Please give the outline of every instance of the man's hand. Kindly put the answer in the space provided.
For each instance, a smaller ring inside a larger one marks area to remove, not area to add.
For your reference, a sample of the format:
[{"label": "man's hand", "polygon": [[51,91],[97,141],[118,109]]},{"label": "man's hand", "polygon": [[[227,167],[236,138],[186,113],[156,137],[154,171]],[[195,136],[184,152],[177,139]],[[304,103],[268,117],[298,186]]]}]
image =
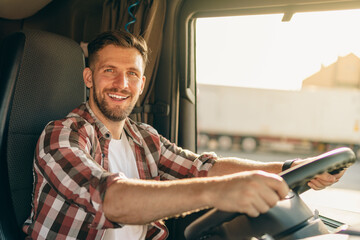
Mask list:
[{"label": "man's hand", "polygon": [[344,174],[346,170],[342,170],[342,171],[336,174],[332,175],[329,173],[324,173],[316,176],[315,178],[308,182],[308,186],[315,190],[320,190],[332,185],[333,184],[339,181],[339,180]]},{"label": "man's hand", "polygon": [[275,206],[278,201],[285,198],[289,190],[288,186],[282,178],[276,174],[267,173],[262,171],[250,171],[246,172],[233,174],[220,177],[216,189],[212,198],[214,207],[224,211],[244,213],[252,217],[256,217],[261,213],[267,212],[271,207]]},{"label": "man's hand", "polygon": [[[346,168],[338,173],[333,175],[329,173],[325,172],[327,173],[320,174],[316,176],[312,180],[308,182],[308,186],[313,189],[316,190],[321,190],[339,181],[339,180],[344,174],[346,170]],[[298,160],[293,163],[291,167],[293,167],[303,163],[307,161],[306,159],[302,160]]]}]

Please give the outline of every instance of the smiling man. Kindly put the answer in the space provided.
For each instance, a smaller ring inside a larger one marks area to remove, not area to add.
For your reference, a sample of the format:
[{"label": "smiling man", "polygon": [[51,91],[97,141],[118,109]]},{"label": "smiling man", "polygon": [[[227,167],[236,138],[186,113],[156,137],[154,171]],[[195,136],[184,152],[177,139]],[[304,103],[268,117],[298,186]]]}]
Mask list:
[{"label": "smiling man", "polygon": [[94,113],[109,129],[115,139],[119,139],[126,117],[130,114],[143,90],[145,83],[145,77],[143,74],[147,59],[143,59],[136,48],[130,48],[118,47],[114,45],[109,45],[100,50],[95,56],[91,54],[93,50],[91,49],[92,45],[89,46],[90,58],[90,68],[86,68],[83,73],[86,86],[90,89],[90,93],[89,104]]},{"label": "smiling man", "polygon": [[[31,214],[25,223],[23,229],[30,239],[165,239],[168,232],[161,219],[196,210],[213,207],[226,211],[239,211],[254,217],[266,212],[287,194],[289,190],[283,179],[277,175],[286,166],[291,165],[280,162],[264,163],[234,158],[221,159],[212,153],[197,154],[183,149],[168,141],[149,125],[132,121],[128,117],[143,90],[145,82],[144,70],[147,62],[147,46],[143,39],[122,31],[103,32],[89,44],[89,67],[84,70],[83,76],[85,84],[90,90],[89,101],[80,105],[63,119],[50,122],[45,128],[38,141],[34,159],[34,181],[33,206]],[[343,172],[337,175],[323,174],[310,182],[310,186],[316,189],[321,189],[334,183],[342,176]],[[298,160],[293,165],[299,164],[305,160]]]}]

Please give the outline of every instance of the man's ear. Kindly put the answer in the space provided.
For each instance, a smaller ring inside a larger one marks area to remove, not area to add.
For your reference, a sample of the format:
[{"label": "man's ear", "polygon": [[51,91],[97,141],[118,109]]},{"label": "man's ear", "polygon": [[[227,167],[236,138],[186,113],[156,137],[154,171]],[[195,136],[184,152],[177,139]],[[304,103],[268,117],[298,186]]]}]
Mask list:
[{"label": "man's ear", "polygon": [[87,88],[91,88],[93,86],[92,71],[89,67],[88,67],[84,69],[83,72],[83,78],[84,82],[87,87]]},{"label": "man's ear", "polygon": [[143,90],[145,86],[146,81],[146,77],[143,75],[142,79],[142,83],[141,87],[140,96],[143,92]]}]

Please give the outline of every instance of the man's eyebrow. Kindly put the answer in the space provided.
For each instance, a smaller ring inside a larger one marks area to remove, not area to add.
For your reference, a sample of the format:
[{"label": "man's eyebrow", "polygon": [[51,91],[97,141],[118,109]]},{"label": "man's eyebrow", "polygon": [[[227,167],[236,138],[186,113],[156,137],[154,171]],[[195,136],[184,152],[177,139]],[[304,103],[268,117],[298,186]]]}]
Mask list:
[{"label": "man's eyebrow", "polygon": [[108,64],[105,64],[98,67],[101,69],[106,68],[115,68],[115,66],[113,65]]},{"label": "man's eyebrow", "polygon": [[142,71],[138,68],[134,67],[131,67],[127,69],[131,71],[141,72]]}]

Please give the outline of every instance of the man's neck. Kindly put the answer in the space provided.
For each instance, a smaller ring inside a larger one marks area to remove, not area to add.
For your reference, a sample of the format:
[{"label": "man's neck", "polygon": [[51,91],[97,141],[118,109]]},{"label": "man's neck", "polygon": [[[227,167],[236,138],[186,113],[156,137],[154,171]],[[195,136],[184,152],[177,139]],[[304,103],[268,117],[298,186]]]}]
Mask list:
[{"label": "man's neck", "polygon": [[100,121],[107,127],[108,131],[109,130],[111,134],[113,139],[120,139],[122,131],[123,131],[124,123],[125,125],[125,120],[120,121],[118,122],[114,122],[110,120],[106,119]]},{"label": "man's neck", "polygon": [[94,106],[93,105],[90,101],[89,104],[89,105],[95,115],[106,127],[110,132],[112,136],[113,139],[120,139],[124,126],[125,122],[125,119],[121,121],[113,121],[104,116],[99,109]]}]

